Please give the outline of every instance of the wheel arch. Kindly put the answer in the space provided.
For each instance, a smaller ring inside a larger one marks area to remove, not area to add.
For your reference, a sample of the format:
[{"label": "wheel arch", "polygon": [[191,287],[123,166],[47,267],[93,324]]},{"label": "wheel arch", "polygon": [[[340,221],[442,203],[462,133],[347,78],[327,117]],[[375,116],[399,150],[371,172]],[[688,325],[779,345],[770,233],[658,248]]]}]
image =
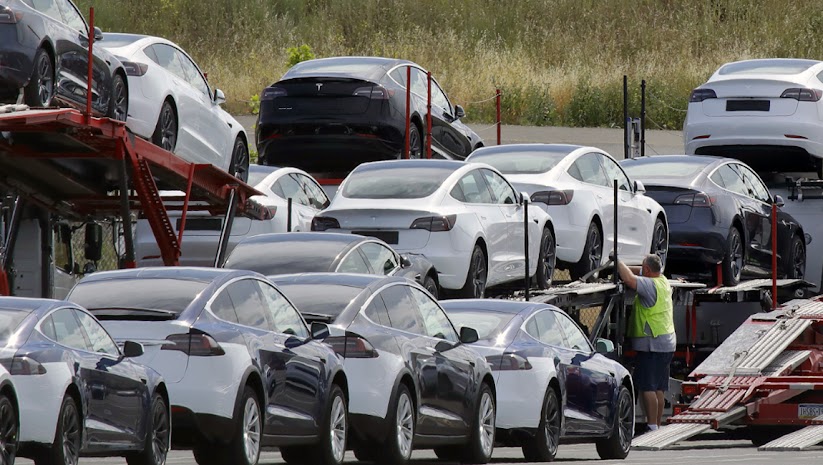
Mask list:
[{"label": "wheel arch", "polygon": [[15,410],[15,414],[17,417],[18,423],[19,425],[20,415],[19,400],[17,396],[16,392],[14,388],[10,382],[6,381],[0,387],[0,394],[4,395],[8,397],[12,403]]},{"label": "wheel arch", "polygon": [[349,389],[347,376],[343,370],[339,369],[332,377],[331,384],[339,386],[343,392],[347,405],[349,402]]},{"label": "wheel arch", "polygon": [[238,390],[236,396],[234,412],[236,412],[239,405],[242,400],[244,389],[247,386],[251,387],[256,394],[260,403],[261,410],[264,410],[267,403],[267,399],[261,375],[255,368],[249,367],[244,374],[242,378],[242,382],[238,384]]}]

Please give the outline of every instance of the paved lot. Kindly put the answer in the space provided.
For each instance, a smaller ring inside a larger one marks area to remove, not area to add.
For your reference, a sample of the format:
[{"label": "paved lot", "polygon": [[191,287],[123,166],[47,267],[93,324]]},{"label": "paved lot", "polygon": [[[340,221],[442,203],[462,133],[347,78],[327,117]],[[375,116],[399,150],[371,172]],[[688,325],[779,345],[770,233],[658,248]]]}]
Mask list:
[{"label": "paved lot", "polygon": [[[777,463],[823,463],[823,448],[800,452],[775,453],[771,452],[760,452],[747,441],[694,441],[670,450],[655,452],[633,451],[625,461],[599,461],[593,445],[581,444],[561,446],[557,459],[554,463],[563,464],[622,464],[659,465],[731,464],[763,465]],[[513,463],[529,465],[522,457],[520,449],[512,448],[495,449],[493,463]],[[167,461],[167,465],[196,465],[190,452],[174,451]],[[434,460],[435,456],[429,451],[415,451],[412,462],[417,465],[443,464]],[[125,465],[125,459],[82,459],[81,464]],[[278,453],[265,453],[260,461],[261,465],[278,464],[284,463]],[[347,457],[347,463],[357,463],[351,453]],[[20,459],[17,464],[32,465],[31,461]]]}]

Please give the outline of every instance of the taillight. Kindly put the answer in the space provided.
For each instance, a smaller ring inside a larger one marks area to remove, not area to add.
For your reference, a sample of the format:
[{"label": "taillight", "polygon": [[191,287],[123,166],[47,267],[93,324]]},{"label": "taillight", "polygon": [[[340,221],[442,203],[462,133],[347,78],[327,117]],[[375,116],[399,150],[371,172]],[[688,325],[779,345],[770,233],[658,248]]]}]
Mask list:
[{"label": "taillight", "polygon": [[485,357],[487,361],[491,366],[492,370],[508,371],[515,370],[529,370],[533,368],[529,361],[525,358],[516,354],[507,353],[502,355],[494,355]]},{"label": "taillight", "polygon": [[312,219],[311,230],[314,231],[325,231],[331,229],[339,229],[340,225],[337,219],[329,217],[316,217]]},{"label": "taillight", "polygon": [[260,98],[261,101],[273,100],[273,99],[287,96],[288,94],[285,88],[275,86],[273,87],[269,87],[265,88]]},{"label": "taillight", "polygon": [[394,92],[389,90],[382,86],[376,85],[374,86],[362,87],[358,88],[353,92],[353,96],[367,97],[373,99],[389,99]]},{"label": "taillight", "polygon": [[18,12],[14,12],[11,8],[4,6],[0,6],[0,24],[14,24],[22,18],[22,13]]},{"label": "taillight", "polygon": [[27,356],[14,356],[11,362],[7,369],[11,375],[41,375],[47,372],[46,368],[39,362]]},{"label": "taillight", "polygon": [[692,382],[684,382],[681,387],[681,391],[683,395],[691,397],[697,396],[700,392],[699,384]]},{"label": "taillight", "polygon": [[717,98],[716,92],[711,89],[698,89],[693,90],[689,98],[689,102],[701,102],[708,99],[712,99]]},{"label": "taillight", "polygon": [[823,90],[808,88],[789,88],[784,91],[779,98],[788,98],[800,101],[805,101],[818,102],[823,96]]},{"label": "taillight", "polygon": [[409,229],[423,229],[432,232],[442,232],[451,230],[455,225],[457,217],[456,215],[449,215],[445,216],[436,216],[419,218],[414,220]]},{"label": "taillight", "polygon": [[277,206],[266,206],[259,202],[254,199],[248,199],[246,203],[246,213],[250,216],[262,220],[269,220],[275,217]]},{"label": "taillight", "polygon": [[677,197],[674,201],[674,205],[688,205],[695,208],[710,207],[715,204],[716,198],[703,193],[697,193],[695,194],[685,194]]},{"label": "taillight", "polygon": [[331,346],[335,353],[346,358],[374,358],[378,357],[378,353],[370,343],[362,337],[349,335],[350,336],[343,336],[327,337],[324,341],[327,345]]},{"label": "taillight", "polygon": [[148,64],[126,61],[121,61],[128,76],[143,76],[147,72],[148,68]]},{"label": "taillight", "polygon": [[572,201],[574,194],[574,190],[558,190],[556,191],[543,191],[537,192],[530,196],[530,198],[533,203],[537,202],[546,204],[547,205],[567,205]]},{"label": "taillight", "polygon": [[175,334],[167,337],[165,343],[161,346],[161,350],[170,350],[183,352],[190,356],[218,356],[225,355],[225,352],[216,340],[207,334]]}]

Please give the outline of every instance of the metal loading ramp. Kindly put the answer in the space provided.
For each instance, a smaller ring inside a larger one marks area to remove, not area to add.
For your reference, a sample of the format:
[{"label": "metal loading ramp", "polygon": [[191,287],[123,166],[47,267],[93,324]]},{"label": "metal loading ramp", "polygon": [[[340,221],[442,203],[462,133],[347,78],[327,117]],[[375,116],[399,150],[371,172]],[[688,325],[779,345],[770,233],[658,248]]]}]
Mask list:
[{"label": "metal loading ramp", "polygon": [[823,416],[819,416],[812,421],[819,422],[819,424],[806,427],[793,433],[788,434],[759,447],[758,450],[763,451],[800,451],[814,446],[823,442]]}]

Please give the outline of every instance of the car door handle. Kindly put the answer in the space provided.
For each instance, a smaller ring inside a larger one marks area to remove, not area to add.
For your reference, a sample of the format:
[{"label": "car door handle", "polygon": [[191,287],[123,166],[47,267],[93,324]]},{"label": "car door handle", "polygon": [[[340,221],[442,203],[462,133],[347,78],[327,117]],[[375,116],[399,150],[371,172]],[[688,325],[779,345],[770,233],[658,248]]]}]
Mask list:
[{"label": "car door handle", "polygon": [[469,366],[471,367],[475,367],[475,362],[473,361],[469,361]]}]

